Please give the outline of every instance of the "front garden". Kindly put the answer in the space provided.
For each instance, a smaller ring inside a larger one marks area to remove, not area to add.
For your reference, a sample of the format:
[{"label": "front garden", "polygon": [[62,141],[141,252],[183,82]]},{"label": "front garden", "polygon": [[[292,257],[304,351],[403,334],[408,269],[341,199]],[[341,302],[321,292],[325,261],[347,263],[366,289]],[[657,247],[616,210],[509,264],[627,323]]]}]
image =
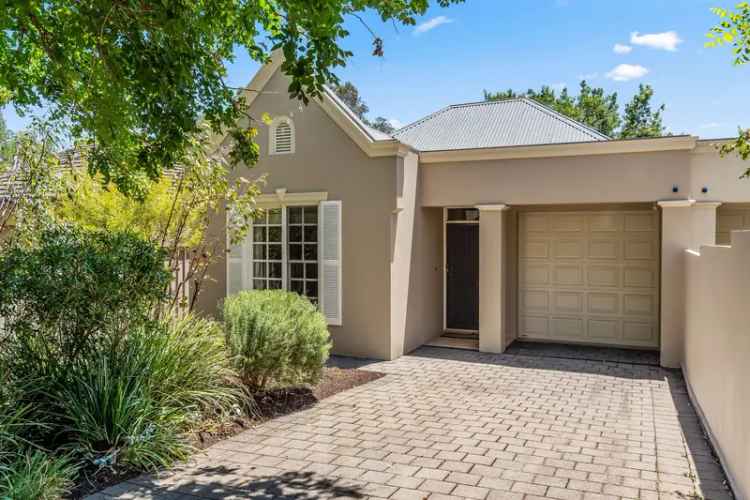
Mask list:
[{"label": "front garden", "polygon": [[[197,449],[268,418],[314,404],[320,398],[371,379],[377,375],[325,367],[331,346],[325,318],[307,298],[283,291],[246,291],[226,299],[220,320],[202,317],[192,309],[208,265],[223,247],[206,232],[209,221],[233,200],[237,239],[258,211],[252,205],[253,186],[239,193],[228,182],[220,164],[206,160],[146,188],[140,200],[124,196],[88,174],[59,168],[57,157],[28,155],[19,174],[20,193],[13,211],[0,221],[0,317],[4,318],[0,330],[0,498],[24,500],[79,497],[138,473],[168,467],[189,457]],[[174,280],[179,266],[181,281]]]}]

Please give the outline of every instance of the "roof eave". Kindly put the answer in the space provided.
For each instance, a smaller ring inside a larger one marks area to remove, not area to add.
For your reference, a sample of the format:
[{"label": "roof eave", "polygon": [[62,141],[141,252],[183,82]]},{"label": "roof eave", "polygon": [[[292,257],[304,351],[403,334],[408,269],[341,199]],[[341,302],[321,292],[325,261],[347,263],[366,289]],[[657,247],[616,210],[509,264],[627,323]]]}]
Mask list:
[{"label": "roof eave", "polygon": [[438,163],[538,158],[637,153],[675,151],[687,151],[696,149],[697,137],[688,135],[657,138],[598,141],[548,144],[453,150],[435,151],[421,151],[420,156],[420,162],[425,164]]}]

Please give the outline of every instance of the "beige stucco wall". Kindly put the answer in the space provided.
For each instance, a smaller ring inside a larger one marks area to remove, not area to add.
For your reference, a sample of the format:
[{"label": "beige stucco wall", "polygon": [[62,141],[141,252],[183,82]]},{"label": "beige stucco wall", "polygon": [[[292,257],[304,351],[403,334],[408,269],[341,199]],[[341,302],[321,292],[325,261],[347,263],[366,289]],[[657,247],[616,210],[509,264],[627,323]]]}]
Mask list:
[{"label": "beige stucco wall", "polygon": [[739,498],[750,498],[750,392],[748,385],[750,379],[750,337],[748,330],[750,323],[750,310],[747,305],[750,294],[750,231],[732,233],[732,247],[703,246],[699,252],[685,252],[686,280],[685,352],[683,368],[694,399],[702,414]]},{"label": "beige stucco wall", "polygon": [[[396,197],[396,157],[370,158],[339,128],[320,106],[313,102],[307,106],[288,98],[287,79],[278,71],[251,105],[249,113],[259,119],[265,111],[272,116],[285,115],[293,117],[296,136],[296,153],[291,155],[267,155],[268,128],[260,122],[257,141],[261,149],[260,161],[253,169],[238,168],[233,176],[255,177],[267,173],[267,182],[263,193],[274,193],[277,188],[286,188],[289,193],[323,191],[328,192],[328,200],[342,200],[342,227],[343,325],[330,327],[335,353],[356,356],[387,358],[391,356],[389,334],[390,301],[391,219]],[[209,270],[212,280],[201,293],[199,308],[211,314],[217,314],[217,302],[224,297],[226,288],[226,263],[220,258]],[[213,221],[212,230],[223,235],[223,219]]]},{"label": "beige stucco wall", "polygon": [[[715,151],[705,152],[682,151],[504,160],[424,164],[423,203],[427,206],[465,205],[481,203],[502,203],[514,205],[651,202],[668,199],[716,200],[726,202],[750,202],[750,180],[738,180],[748,163],[733,157],[720,158]],[[672,186],[678,186],[679,191],[674,194]],[[703,186],[708,188],[708,193],[702,193]]]}]

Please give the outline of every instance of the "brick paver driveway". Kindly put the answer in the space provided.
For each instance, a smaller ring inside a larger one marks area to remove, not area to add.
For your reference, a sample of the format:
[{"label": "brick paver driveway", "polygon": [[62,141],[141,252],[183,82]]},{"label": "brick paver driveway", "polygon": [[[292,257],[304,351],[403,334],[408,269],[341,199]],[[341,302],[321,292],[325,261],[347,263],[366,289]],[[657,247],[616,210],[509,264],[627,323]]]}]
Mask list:
[{"label": "brick paver driveway", "polygon": [[273,420],[216,445],[185,466],[158,478],[144,477],[113,487],[97,497],[176,499],[215,498],[379,498],[402,499],[474,498],[517,499],[554,498],[563,500],[617,498],[730,498],[723,488],[724,476],[711,454],[688,399],[680,373],[647,366],[542,357],[485,354],[435,348],[423,348],[396,361],[371,364],[364,368],[388,373],[386,377],[326,399],[314,408]]}]

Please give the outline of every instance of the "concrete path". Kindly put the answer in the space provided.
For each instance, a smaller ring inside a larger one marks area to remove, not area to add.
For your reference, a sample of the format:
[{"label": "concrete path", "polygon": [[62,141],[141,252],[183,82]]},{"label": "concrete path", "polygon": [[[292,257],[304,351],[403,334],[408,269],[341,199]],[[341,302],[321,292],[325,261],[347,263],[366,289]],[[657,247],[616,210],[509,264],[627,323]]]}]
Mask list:
[{"label": "concrete path", "polygon": [[680,373],[651,366],[521,355],[493,355],[439,348],[424,348],[395,361],[370,364],[363,368],[387,373],[387,377],[328,398],[311,409],[273,420],[213,446],[185,466],[157,477],[147,476],[114,487],[92,498],[228,499],[243,498],[350,498],[431,499],[454,498],[534,500],[543,497],[563,500],[732,498],[723,486],[724,476],[703,436]]}]

